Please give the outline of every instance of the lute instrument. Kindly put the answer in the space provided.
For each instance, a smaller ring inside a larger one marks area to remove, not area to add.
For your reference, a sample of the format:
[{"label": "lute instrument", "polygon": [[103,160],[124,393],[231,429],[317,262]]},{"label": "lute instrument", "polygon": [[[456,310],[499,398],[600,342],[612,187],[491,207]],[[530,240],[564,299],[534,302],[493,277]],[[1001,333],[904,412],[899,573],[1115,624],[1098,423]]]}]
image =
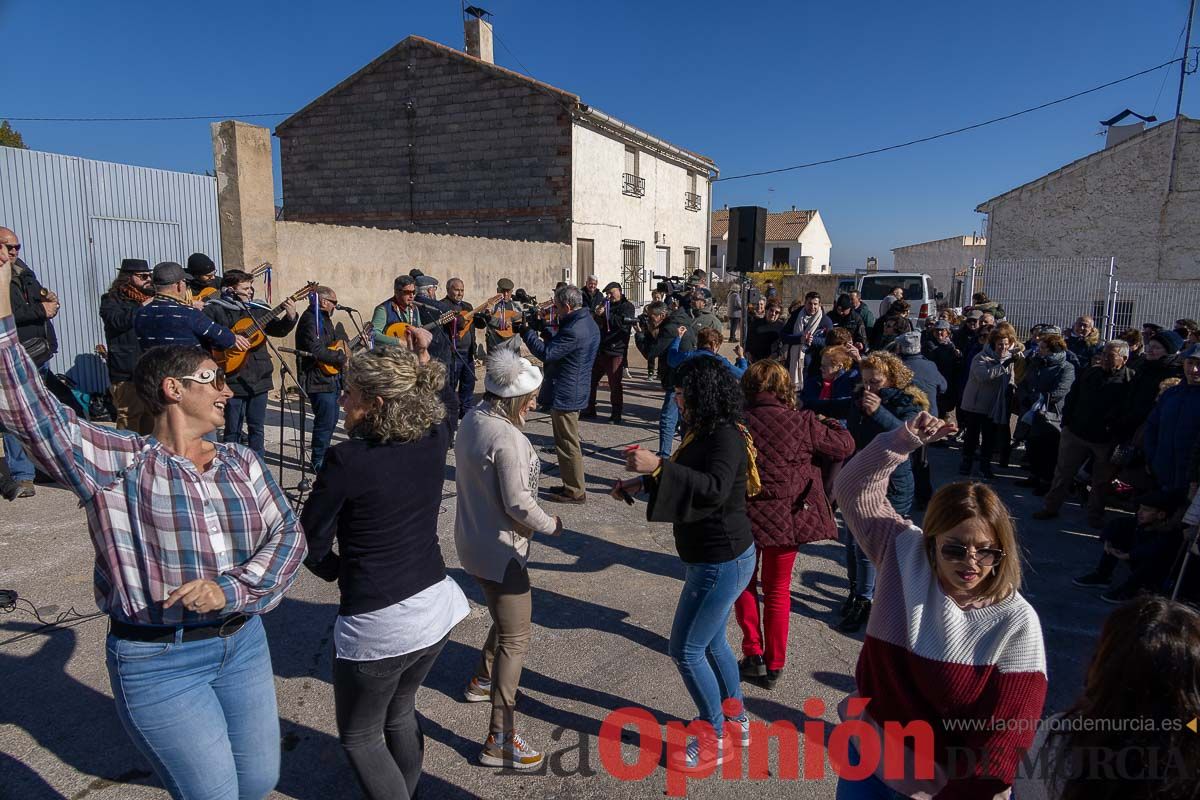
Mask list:
[{"label": "lute instrument", "polygon": [[318,283],[310,280],[304,287],[298,290],[272,309],[257,316],[246,316],[235,322],[231,328],[233,333],[246,337],[250,343],[249,350],[225,349],[214,349],[213,358],[223,369],[227,375],[235,373],[244,363],[249,353],[261,347],[265,341],[266,335],[263,328],[275,319],[289,301],[297,301],[307,297],[317,289]]}]

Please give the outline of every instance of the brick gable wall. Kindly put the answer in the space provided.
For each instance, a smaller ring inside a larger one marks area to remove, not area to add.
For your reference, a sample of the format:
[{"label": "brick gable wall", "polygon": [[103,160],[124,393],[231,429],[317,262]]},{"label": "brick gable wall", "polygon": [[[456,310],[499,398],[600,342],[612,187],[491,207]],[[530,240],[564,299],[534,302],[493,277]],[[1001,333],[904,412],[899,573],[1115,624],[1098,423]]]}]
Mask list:
[{"label": "brick gable wall", "polygon": [[347,85],[316,102],[279,131],[285,220],[537,241],[569,242],[571,151],[571,122],[565,99],[413,42]]}]

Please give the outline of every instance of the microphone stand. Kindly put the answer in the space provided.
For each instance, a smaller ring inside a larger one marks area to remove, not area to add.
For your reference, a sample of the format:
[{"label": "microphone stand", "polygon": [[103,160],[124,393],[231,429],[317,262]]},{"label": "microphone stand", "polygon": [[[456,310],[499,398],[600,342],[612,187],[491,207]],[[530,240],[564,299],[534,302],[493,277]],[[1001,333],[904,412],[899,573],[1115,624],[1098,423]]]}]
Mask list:
[{"label": "microphone stand", "polygon": [[[366,341],[361,321],[361,313],[354,309],[339,306],[339,310],[345,311],[349,317],[356,330],[357,336],[356,340],[360,343],[362,347],[370,347],[370,343]],[[354,314],[358,314],[359,318],[356,322]]]},{"label": "microphone stand", "polygon": [[275,345],[270,341],[270,337],[264,336],[264,341],[279,362],[280,366],[280,409],[279,424],[280,432],[278,449],[279,469],[279,482],[282,487],[284,483],[284,441],[286,426],[286,418],[289,402],[287,398],[288,378],[298,391],[299,415],[298,459],[300,463],[300,480],[293,489],[296,494],[291,498],[297,510],[304,504],[303,496],[311,490],[312,484],[308,477],[308,463],[305,440],[305,405],[310,398],[293,371]]}]

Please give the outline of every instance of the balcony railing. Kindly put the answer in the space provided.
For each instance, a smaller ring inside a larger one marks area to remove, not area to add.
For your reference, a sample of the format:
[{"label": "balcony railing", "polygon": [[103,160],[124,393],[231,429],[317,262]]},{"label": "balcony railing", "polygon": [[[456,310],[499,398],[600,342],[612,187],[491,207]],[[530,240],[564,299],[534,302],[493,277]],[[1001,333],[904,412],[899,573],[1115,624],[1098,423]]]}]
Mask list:
[{"label": "balcony railing", "polygon": [[685,192],[685,209],[692,211],[699,211],[701,207],[701,198],[698,194],[690,192]]},{"label": "balcony railing", "polygon": [[628,173],[623,174],[622,190],[623,194],[636,197],[641,197],[645,195],[645,179]]}]

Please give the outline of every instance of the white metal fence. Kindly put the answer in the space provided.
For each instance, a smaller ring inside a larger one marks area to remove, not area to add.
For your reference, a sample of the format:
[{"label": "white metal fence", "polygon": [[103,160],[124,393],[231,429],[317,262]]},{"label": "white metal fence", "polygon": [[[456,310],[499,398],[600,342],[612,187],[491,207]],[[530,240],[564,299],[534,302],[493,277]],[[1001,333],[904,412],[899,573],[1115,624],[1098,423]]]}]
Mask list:
[{"label": "white metal fence", "polygon": [[1118,332],[1128,327],[1139,327],[1145,323],[1154,323],[1169,329],[1176,320],[1184,318],[1200,319],[1200,282],[1129,282],[1117,280],[1113,310],[1114,318],[1114,329]]},{"label": "white metal fence", "polygon": [[1110,336],[1113,328],[1114,293],[1117,283],[1115,260],[1110,258],[1076,258],[1072,259],[1004,259],[973,266],[965,282],[964,303],[969,304],[971,294],[981,291],[1004,306],[1007,319],[1023,337],[1033,325],[1052,324],[1068,329],[1078,316],[1091,315],[1104,336]]},{"label": "white metal fence", "polygon": [[60,350],[50,365],[56,372],[68,374],[84,391],[101,391],[108,383],[106,368],[93,349],[105,340],[98,313],[100,295],[107,290],[123,258],[144,258],[152,264],[167,260],[183,263],[192,251],[208,253],[220,266],[220,243],[215,178],[125,165],[0,146],[0,225],[14,229],[22,241],[21,255],[44,285],[59,295],[62,307],[54,323]]}]

